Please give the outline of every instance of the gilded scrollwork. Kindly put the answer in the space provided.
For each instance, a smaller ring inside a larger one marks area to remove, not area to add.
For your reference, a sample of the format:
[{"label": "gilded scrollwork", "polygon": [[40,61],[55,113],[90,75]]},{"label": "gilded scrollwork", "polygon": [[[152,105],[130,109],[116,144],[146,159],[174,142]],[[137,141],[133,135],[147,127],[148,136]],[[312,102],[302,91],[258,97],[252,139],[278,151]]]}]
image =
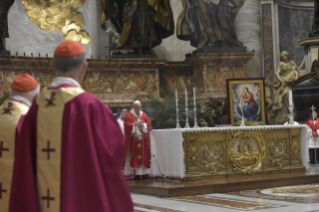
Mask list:
[{"label": "gilded scrollwork", "polygon": [[282,169],[284,165],[287,165],[288,163],[287,144],[287,143],[286,139],[272,139],[269,143],[268,148],[269,146],[269,159],[272,165],[277,167],[278,169]]},{"label": "gilded scrollwork", "polygon": [[230,141],[228,150],[230,154],[229,155],[230,161],[233,166],[233,171],[239,173],[247,173],[249,174],[254,172],[258,172],[262,170],[262,154],[264,151],[264,147],[257,132],[250,132],[252,131],[246,132],[240,131],[235,133],[232,140]]},{"label": "gilded scrollwork", "polygon": [[301,162],[301,148],[300,135],[296,134],[294,135],[292,135],[291,138],[290,153],[291,151],[291,164],[300,164]]},{"label": "gilded scrollwork", "polygon": [[210,177],[217,177],[236,174],[250,174],[258,172],[266,173],[270,171],[279,172],[289,170],[294,170],[299,171],[304,170],[301,159],[301,128],[287,129],[260,129],[256,129],[244,130],[232,129],[224,131],[183,132],[184,140],[185,163],[186,171],[186,179]]},{"label": "gilded scrollwork", "polygon": [[189,149],[188,153],[188,157],[189,167],[192,168],[196,168],[199,160],[200,160],[200,159],[199,155],[200,157],[201,148],[196,141],[195,138],[191,138],[190,141]]},{"label": "gilded scrollwork", "polygon": [[206,143],[208,144],[202,148],[202,154],[203,158],[202,162],[203,170],[212,173],[216,173],[221,170],[223,169],[223,150],[222,141],[216,141],[218,142],[210,141]]}]

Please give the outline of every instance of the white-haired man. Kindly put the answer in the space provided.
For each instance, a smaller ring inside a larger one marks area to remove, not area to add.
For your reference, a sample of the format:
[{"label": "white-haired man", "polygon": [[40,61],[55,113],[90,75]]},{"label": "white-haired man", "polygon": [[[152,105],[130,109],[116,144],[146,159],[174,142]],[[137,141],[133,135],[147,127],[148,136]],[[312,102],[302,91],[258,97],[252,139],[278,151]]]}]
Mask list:
[{"label": "white-haired man", "polygon": [[126,155],[130,152],[130,165],[133,170],[135,175],[134,180],[138,180],[143,179],[149,179],[148,175],[150,171],[151,159],[150,138],[149,133],[151,131],[152,127],[151,121],[145,112],[141,111],[141,107],[142,105],[140,101],[135,101],[133,104],[133,109],[128,112],[125,119],[124,123],[126,143],[126,151],[125,149]]},{"label": "white-haired man", "polygon": [[[290,122],[290,114],[288,114],[287,119],[288,117],[288,121],[284,123],[284,126],[290,126],[291,125]],[[294,122],[293,125],[299,125],[299,123],[295,121],[292,122]]]},{"label": "white-haired man", "polygon": [[54,53],[54,60],[52,64],[52,68],[57,77],[53,81],[49,88],[43,90],[25,118],[25,124],[21,130],[21,136],[24,140],[18,143],[12,183],[12,191],[10,201],[10,212],[38,212],[42,211],[81,212],[95,211],[112,212],[133,212],[133,205],[129,191],[121,170],[124,160],[125,139],[111,110],[101,101],[96,97],[84,91],[80,85],[85,75],[87,66],[85,48],[76,41],[65,41],[57,47]]},{"label": "white-haired man", "polygon": [[38,95],[40,90],[39,85],[36,79],[31,76],[27,74],[21,74],[16,77],[11,85],[11,89],[9,95],[9,99],[4,102],[0,108],[0,177],[0,211],[9,211],[9,203],[10,197],[12,176],[14,165],[14,161],[16,144],[19,139],[21,127],[24,121],[24,117],[27,113],[33,101]]}]

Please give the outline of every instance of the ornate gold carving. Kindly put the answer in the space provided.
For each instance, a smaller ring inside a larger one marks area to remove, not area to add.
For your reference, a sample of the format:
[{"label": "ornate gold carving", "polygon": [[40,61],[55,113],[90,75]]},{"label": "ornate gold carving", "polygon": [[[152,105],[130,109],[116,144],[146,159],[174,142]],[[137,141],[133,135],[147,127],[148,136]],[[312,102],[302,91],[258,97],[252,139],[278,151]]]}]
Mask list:
[{"label": "ornate gold carving", "polygon": [[304,168],[301,161],[301,128],[287,129],[288,128],[278,129],[272,129],[260,128],[245,130],[246,129],[239,130],[238,128],[224,131],[213,131],[215,132],[203,131],[183,132],[184,141],[183,145],[184,147],[186,175],[185,179],[199,179],[207,177],[216,177],[239,173],[244,174],[249,174],[259,172],[266,173],[270,171],[279,171],[292,170],[300,171]]},{"label": "ornate gold carving", "polygon": [[222,155],[223,150],[222,141],[218,141],[216,142],[212,141],[208,141],[206,146],[203,146],[202,149],[202,155],[203,159],[202,161],[203,171],[207,171],[210,173],[216,173],[221,170],[222,170],[223,166],[223,153]]},{"label": "ornate gold carving", "polygon": [[[247,173],[249,174],[253,172],[257,172],[261,171],[262,167],[262,152],[265,150],[261,142],[259,134],[256,132],[250,132],[252,131],[244,132],[240,131],[235,133],[232,140],[230,141],[229,146],[230,160],[233,166],[233,171],[239,173]],[[238,150],[235,151],[236,146]],[[253,147],[256,146],[257,150]]]},{"label": "ornate gold carving", "polygon": [[64,35],[64,40],[72,40],[80,42],[83,44],[89,44],[92,39],[85,30],[81,30],[85,25],[85,21],[83,16],[81,13],[77,12],[77,8],[83,6],[86,0],[65,0],[61,1],[55,0],[56,1],[48,0],[37,1],[35,0],[22,0],[22,4],[26,7],[26,13],[29,17],[32,22],[39,26],[41,30],[53,32],[53,31],[58,30]]},{"label": "ornate gold carving", "polygon": [[301,154],[301,145],[300,138],[301,140],[300,131],[299,134],[292,135],[291,138],[290,153],[291,151],[291,164],[300,164],[302,163]]},{"label": "ornate gold carving", "polygon": [[287,143],[286,139],[275,139],[271,140],[268,146],[269,148],[269,158],[272,165],[277,167],[278,169],[282,169],[284,165],[286,165],[288,164]]},{"label": "ornate gold carving", "polygon": [[190,142],[188,154],[189,155],[188,157],[189,167],[192,168],[196,168],[197,166],[197,164],[200,158],[199,155],[200,157],[200,152],[201,148],[193,137],[192,139],[191,137]]}]

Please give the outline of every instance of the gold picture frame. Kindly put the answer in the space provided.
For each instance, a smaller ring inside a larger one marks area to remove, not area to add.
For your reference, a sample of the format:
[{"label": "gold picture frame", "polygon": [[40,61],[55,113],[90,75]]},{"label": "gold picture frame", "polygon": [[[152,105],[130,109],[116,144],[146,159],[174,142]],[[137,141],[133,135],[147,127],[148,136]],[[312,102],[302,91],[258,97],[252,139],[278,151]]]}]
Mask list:
[{"label": "gold picture frame", "polygon": [[242,119],[242,114],[244,114],[245,124],[249,123],[249,125],[260,125],[266,123],[265,100],[265,83],[264,78],[251,78],[249,79],[245,78],[240,79],[227,79],[227,83],[228,113],[228,123],[233,125],[237,125],[241,123]]}]

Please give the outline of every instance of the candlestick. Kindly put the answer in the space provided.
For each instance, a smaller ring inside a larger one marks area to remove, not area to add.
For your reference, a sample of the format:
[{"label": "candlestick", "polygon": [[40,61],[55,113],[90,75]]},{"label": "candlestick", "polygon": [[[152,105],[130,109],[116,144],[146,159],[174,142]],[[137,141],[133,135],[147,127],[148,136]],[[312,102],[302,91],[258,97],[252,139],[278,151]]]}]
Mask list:
[{"label": "candlestick", "polygon": [[196,96],[195,87],[193,87],[193,95],[194,103],[194,107],[196,107]]},{"label": "candlestick", "polygon": [[294,125],[293,114],[293,106],[291,105],[289,105],[289,109],[290,115],[289,125]]},{"label": "candlestick", "polygon": [[186,108],[185,111],[186,111],[186,115],[185,128],[190,128],[189,124],[188,115],[188,108]]},{"label": "candlestick", "polygon": [[176,88],[175,90],[175,94],[176,104],[176,108],[178,108],[178,92]]},{"label": "candlestick", "polygon": [[193,92],[194,106],[194,128],[199,128],[199,127],[197,123],[197,115],[196,100],[196,96],[195,87],[193,87]]},{"label": "candlestick", "polygon": [[187,109],[188,105],[188,101],[187,103],[188,100],[187,99],[187,89],[185,89],[185,105]]},{"label": "candlestick", "polygon": [[187,89],[185,89],[185,109],[186,115],[185,128],[190,128],[188,121],[188,110],[187,95]]},{"label": "candlestick", "polygon": [[241,125],[239,126],[244,127],[245,127],[244,113],[244,101],[242,101],[242,116]]},{"label": "candlestick", "polygon": [[179,115],[178,100],[178,92],[176,88],[175,90],[176,104],[176,128],[181,128],[179,122]]},{"label": "candlestick", "polygon": [[292,90],[289,90],[289,105],[293,105],[292,102]]}]

